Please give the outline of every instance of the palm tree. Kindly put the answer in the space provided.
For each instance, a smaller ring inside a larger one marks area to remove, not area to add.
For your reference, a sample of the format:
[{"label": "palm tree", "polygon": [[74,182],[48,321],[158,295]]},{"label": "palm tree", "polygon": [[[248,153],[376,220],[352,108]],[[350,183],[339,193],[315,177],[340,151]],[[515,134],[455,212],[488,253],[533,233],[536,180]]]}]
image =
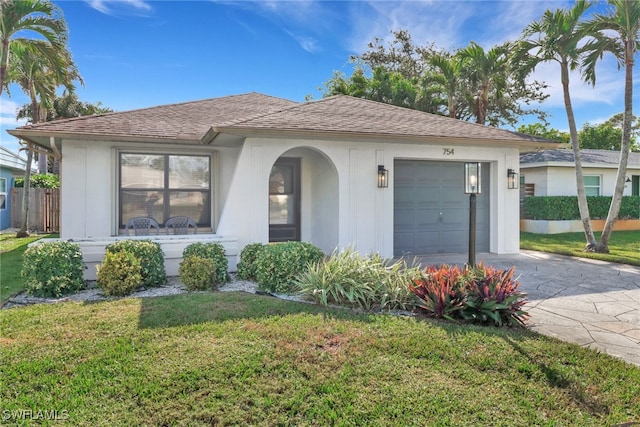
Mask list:
[{"label": "palm tree", "polygon": [[473,88],[473,114],[476,118],[476,123],[485,124],[489,105],[489,98],[492,94],[496,99],[500,99],[503,95],[508,83],[508,69],[507,53],[508,49],[507,45],[496,46],[486,52],[481,46],[472,41],[468,46],[458,51],[457,55],[462,63],[463,70],[464,74],[468,81],[469,87]]},{"label": "palm tree", "polygon": [[458,96],[461,91],[461,87],[463,79],[461,63],[459,57],[437,52],[428,58],[428,62],[433,70],[429,72],[426,78],[427,83],[432,83],[440,87],[446,96],[448,116],[452,118],[457,118],[457,104],[459,101]]},{"label": "palm tree", "polygon": [[523,75],[529,75],[539,64],[552,61],[560,65],[561,82],[563,90],[565,109],[566,110],[574,156],[579,210],[585,233],[586,242],[585,251],[595,251],[596,243],[591,222],[586,196],[578,134],[569,89],[569,71],[578,69],[580,65],[581,53],[579,43],[584,37],[583,32],[579,30],[579,24],[582,17],[591,4],[585,0],[578,0],[571,9],[558,9],[554,11],[546,10],[541,19],[530,24],[523,30],[523,39],[518,41],[512,57],[512,64]]},{"label": "palm tree", "polygon": [[[60,9],[49,0],[0,0],[0,95],[8,83],[6,79],[11,54],[10,47],[12,43],[20,40],[31,42],[36,39],[26,37],[32,32],[44,38],[51,49],[42,50],[41,55],[50,55],[56,52],[67,50],[67,26]],[[38,44],[41,48],[44,44]]]},{"label": "palm tree", "polygon": [[595,70],[595,65],[605,52],[612,53],[618,61],[619,66],[625,67],[625,85],[623,122],[620,158],[615,188],[607,218],[600,240],[595,248],[599,252],[609,252],[608,243],[616,220],[619,213],[622,198],[631,143],[632,123],[634,119],[632,105],[634,56],[637,52],[640,42],[640,3],[636,0],[608,0],[612,8],[608,14],[594,14],[591,20],[585,23],[582,27],[586,32],[594,37],[584,48],[589,53],[585,59],[583,72],[587,81],[595,84],[596,79]]},{"label": "palm tree", "polygon": [[[6,77],[8,82],[16,82],[30,98],[31,103],[32,123],[38,123],[46,118],[46,109],[51,108],[55,95],[56,88],[62,85],[72,92],[75,88],[73,84],[73,80],[82,80],[68,50],[49,52],[53,48],[43,41],[33,40],[17,40],[11,43],[11,60]],[[34,151],[27,144],[27,167],[25,171],[25,179],[22,204],[22,222],[21,229],[17,232],[17,237],[28,237],[28,221],[31,163]],[[47,52],[47,55],[42,55],[42,52]]]}]

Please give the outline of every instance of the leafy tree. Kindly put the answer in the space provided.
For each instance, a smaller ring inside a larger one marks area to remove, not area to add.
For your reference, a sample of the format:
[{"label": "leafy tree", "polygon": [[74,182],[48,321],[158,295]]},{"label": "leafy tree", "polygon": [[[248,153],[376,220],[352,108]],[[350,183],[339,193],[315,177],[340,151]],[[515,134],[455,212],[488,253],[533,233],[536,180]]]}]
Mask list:
[{"label": "leafy tree", "polygon": [[0,95],[7,85],[6,76],[8,70],[11,53],[10,48],[14,42],[33,43],[36,39],[45,42],[34,44],[35,48],[39,49],[42,56],[48,57],[57,55],[61,51],[66,51],[67,35],[67,28],[66,23],[62,16],[62,11],[49,0],[1,0],[0,5]]},{"label": "leafy tree", "polygon": [[555,62],[559,64],[563,93],[575,163],[578,202],[581,219],[584,228],[586,243],[585,250],[594,250],[596,245],[587,202],[578,134],[569,89],[569,71],[577,69],[580,65],[580,51],[579,44],[584,37],[583,32],[578,27],[582,17],[590,5],[587,1],[578,0],[571,9],[558,9],[554,11],[549,10],[545,11],[541,19],[530,24],[523,30],[523,38],[517,42],[511,60],[513,64],[523,76],[529,75],[539,64],[547,62]]},{"label": "leafy tree", "polygon": [[587,121],[579,132],[579,139],[582,148],[587,149],[620,150],[622,135],[622,129],[614,127],[612,125],[605,123],[597,125],[592,125]]},{"label": "leafy tree", "polygon": [[485,124],[488,110],[489,110],[489,98],[492,94],[498,101],[502,98],[505,92],[508,79],[508,50],[507,45],[497,46],[486,52],[481,46],[472,41],[468,46],[460,50],[457,54],[460,58],[466,78],[467,78],[473,99],[473,104],[472,111],[476,119],[476,123]]},{"label": "leafy tree", "polygon": [[559,131],[559,130],[553,128],[549,128],[547,124],[538,122],[526,125],[521,125],[517,130],[518,132],[529,135],[536,136],[563,143],[570,145],[570,136],[568,133]]},{"label": "leafy tree", "polygon": [[624,108],[622,124],[622,134],[620,150],[620,159],[614,192],[604,228],[596,248],[597,252],[609,252],[608,243],[620,209],[626,176],[629,155],[631,147],[633,114],[633,74],[634,58],[640,44],[640,2],[633,0],[608,0],[611,8],[607,14],[594,14],[592,18],[582,26],[583,30],[594,38],[584,47],[587,54],[584,63],[584,71],[585,79],[595,85],[596,80],[595,67],[598,61],[607,52],[613,54],[618,61],[619,66],[624,67],[625,73]]},{"label": "leafy tree", "polygon": [[[0,92],[12,82],[17,83],[30,98],[33,123],[38,123],[45,114],[44,110],[50,107],[57,87],[62,85],[73,91],[73,80],[82,80],[67,48],[67,27],[60,10],[48,0],[3,0],[0,4]],[[24,237],[28,235],[28,222],[30,177],[33,154],[32,147],[27,144],[27,164],[22,204],[22,225],[16,237]],[[29,38],[25,35],[36,35],[42,38]]]},{"label": "leafy tree", "polygon": [[[61,96],[55,96],[51,108],[46,110],[46,116],[43,121],[50,121],[68,118],[78,117],[113,112],[112,109],[103,106],[101,102],[95,104],[80,101],[75,92],[66,92]],[[27,119],[29,123],[33,122],[32,109],[32,104],[25,104],[18,110],[17,119]]]},{"label": "leafy tree", "polygon": [[[536,114],[540,119],[544,119],[544,112],[526,107],[529,103],[547,98],[542,92],[543,85],[536,82],[527,84],[518,75],[513,73],[504,59],[507,45],[492,48],[488,52],[473,42],[469,47],[453,53],[438,48],[433,44],[419,47],[412,42],[410,34],[405,30],[393,32],[394,40],[386,46],[379,37],[369,44],[369,50],[361,55],[351,57],[351,61],[356,64],[352,75],[348,78],[344,73],[336,72],[324,85],[323,96],[343,94],[384,102],[465,120],[471,120],[496,126],[503,124],[515,124],[523,114]],[[474,61],[485,66],[480,72]]]},{"label": "leafy tree", "polygon": [[429,57],[428,62],[431,68],[425,78],[426,83],[431,85],[440,93],[446,102],[447,115],[452,118],[461,118],[462,110],[459,106],[460,102],[464,102],[464,78],[463,74],[462,63],[459,56],[453,55],[446,53],[436,53]]}]

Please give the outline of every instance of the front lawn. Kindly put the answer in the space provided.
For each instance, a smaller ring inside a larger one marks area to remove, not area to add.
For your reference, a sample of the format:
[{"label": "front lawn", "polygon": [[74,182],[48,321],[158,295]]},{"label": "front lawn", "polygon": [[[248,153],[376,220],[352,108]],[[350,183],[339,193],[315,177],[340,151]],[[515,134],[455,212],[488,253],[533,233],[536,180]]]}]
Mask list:
[{"label": "front lawn", "polygon": [[[584,233],[541,234],[525,233],[520,233],[520,248],[525,249],[600,260],[635,265],[640,265],[640,231],[614,231],[609,242],[609,254],[588,253],[583,251],[585,244]],[[601,233],[596,233],[598,239]]]},{"label": "front lawn", "polygon": [[44,238],[58,237],[58,235],[35,235],[25,238],[16,238],[16,233],[8,233],[4,234],[0,234],[0,306],[6,302],[9,298],[24,289],[24,280],[21,276],[22,260],[22,256],[29,243]]},{"label": "front lawn", "polygon": [[143,299],[130,298],[98,303],[62,303],[1,310],[0,400],[5,422],[21,422],[26,417],[54,415],[70,425],[266,425],[453,425],[457,426],[608,425],[640,420],[640,369],[605,355],[520,329],[465,326],[386,315],[360,315],[348,310],[325,310],[317,306],[244,293],[203,293]]}]

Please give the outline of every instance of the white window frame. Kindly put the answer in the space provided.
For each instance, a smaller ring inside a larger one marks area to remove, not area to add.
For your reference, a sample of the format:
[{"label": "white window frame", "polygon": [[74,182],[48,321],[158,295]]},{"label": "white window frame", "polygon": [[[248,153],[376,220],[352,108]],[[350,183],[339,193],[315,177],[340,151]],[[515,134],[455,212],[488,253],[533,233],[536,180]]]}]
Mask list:
[{"label": "white window frame", "polygon": [[0,196],[4,196],[4,204],[0,205],[0,210],[6,210],[7,208],[8,193],[7,188],[7,179],[3,177],[0,177]]},{"label": "white window frame", "polygon": [[[600,175],[584,175],[584,181],[585,191],[587,196],[598,196],[602,195],[601,191],[602,181],[602,176]],[[587,178],[595,178],[599,179],[597,185],[587,185],[586,180],[587,182]],[[597,194],[590,194],[589,192],[590,188],[592,191],[594,188]]]},{"label": "white window frame", "polygon": [[145,150],[131,149],[127,147],[126,149],[120,149],[116,151],[117,177],[117,185],[115,189],[117,194],[116,198],[117,200],[116,207],[117,205],[116,220],[117,228],[121,231],[124,226],[121,222],[121,204],[120,195],[122,190],[121,173],[120,166],[121,168],[122,155],[129,154],[144,154],[162,156],[190,156],[205,157],[209,159],[209,186],[208,190],[210,202],[209,208],[210,218],[210,225],[198,226],[199,231],[202,227],[203,231],[214,230],[215,217],[214,208],[213,210],[215,193],[214,189],[213,170],[216,166],[215,161],[215,156],[210,155],[212,153],[192,152],[189,150],[183,153],[178,153],[173,151],[155,150]]}]

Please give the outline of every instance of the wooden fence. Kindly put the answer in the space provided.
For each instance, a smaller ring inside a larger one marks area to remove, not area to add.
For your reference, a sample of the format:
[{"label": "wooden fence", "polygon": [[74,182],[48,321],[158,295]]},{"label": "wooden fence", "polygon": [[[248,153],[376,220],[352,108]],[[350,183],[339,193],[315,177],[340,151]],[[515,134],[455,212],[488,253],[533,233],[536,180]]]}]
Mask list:
[{"label": "wooden fence", "polygon": [[[60,189],[31,188],[29,192],[29,230],[33,231],[48,232],[59,232],[60,226]],[[22,224],[22,202],[23,188],[11,188],[11,215],[12,227],[20,228]]]}]

